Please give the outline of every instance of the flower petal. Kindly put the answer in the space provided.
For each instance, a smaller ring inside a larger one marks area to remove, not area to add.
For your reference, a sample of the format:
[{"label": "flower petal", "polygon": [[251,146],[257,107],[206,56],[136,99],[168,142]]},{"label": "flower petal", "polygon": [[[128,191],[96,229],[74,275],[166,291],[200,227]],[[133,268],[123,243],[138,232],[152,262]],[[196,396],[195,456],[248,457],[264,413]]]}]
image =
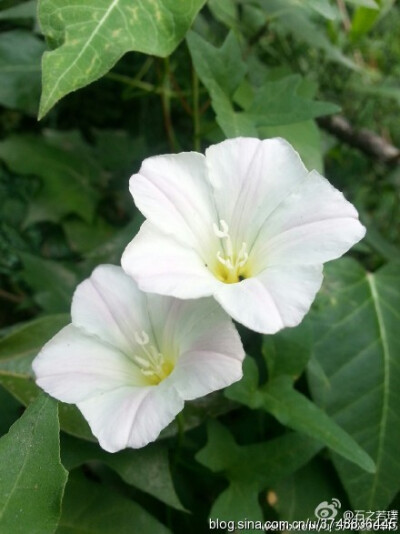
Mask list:
[{"label": "flower petal", "polygon": [[236,321],[257,332],[271,335],[285,327],[297,326],[308,311],[322,282],[322,265],[313,266],[279,266],[268,268],[256,277],[247,279],[237,284],[223,285],[214,296],[221,305]]},{"label": "flower petal", "polygon": [[365,234],[365,229],[359,221],[357,212],[353,205],[346,200],[341,192],[334,188],[324,177],[313,171],[309,175],[304,183],[287,197],[265,223],[251,251],[252,259],[252,266],[256,273],[271,265],[306,265],[322,263],[339,257],[362,238]]},{"label": "flower petal", "polygon": [[145,383],[144,377],[133,363],[122,353],[110,345],[102,343],[100,339],[89,335],[73,325],[69,325],[64,328],[45,345],[33,363],[33,369],[36,376],[37,384],[48,393],[59,400],[69,403],[77,403],[116,388],[127,385],[134,385],[139,386]]},{"label": "flower petal", "polygon": [[155,440],[163,428],[167,426],[182,409],[184,403],[174,388],[169,385],[167,379],[158,386],[150,386],[146,388],[136,388],[126,387],[107,392],[83,402],[78,403],[78,407],[86,418],[94,435],[97,437],[102,448],[109,452],[116,452],[127,447],[137,448],[142,447]]},{"label": "flower petal", "polygon": [[146,315],[141,312],[145,304],[145,296],[138,288],[135,282],[119,267],[111,265],[101,265],[94,270],[91,276],[80,284],[75,291],[71,309],[72,323],[89,333],[95,335],[126,353],[131,355],[136,345],[136,341],[134,337],[134,332],[149,331],[149,327]]},{"label": "flower petal", "polygon": [[132,176],[130,182],[130,191],[139,210],[161,231],[173,235],[183,243],[191,246],[195,246],[200,250],[206,250],[209,242],[209,235],[212,230],[212,224],[215,219],[215,211],[210,198],[210,191],[206,176],[205,159],[203,155],[195,152],[190,152],[171,155],[167,155],[148,158],[143,163],[138,174]]},{"label": "flower petal", "polygon": [[136,236],[124,251],[121,262],[123,269],[136,280],[139,286],[143,291],[174,296],[178,298],[197,298],[210,295],[218,282],[207,268],[198,254],[192,249],[181,244],[172,237],[165,235],[149,222],[145,222]]},{"label": "flower petal", "polygon": [[251,243],[265,219],[282,201],[290,192],[304,180],[308,172],[297,153],[290,144],[281,138],[262,140],[251,138],[237,138],[228,140],[210,147],[206,151],[206,157],[209,179],[212,185],[219,218],[225,220],[229,225],[231,237],[238,242],[246,241]]},{"label": "flower petal", "polygon": [[[242,361],[245,355],[240,338],[230,318],[214,300],[210,298],[200,299],[196,301],[160,298],[154,295],[149,297],[149,311],[155,329],[163,332],[160,344],[166,352],[170,351],[179,355],[174,369],[170,377],[183,399],[188,400],[197,398],[224,387],[240,379],[242,375]],[[163,305],[167,300],[171,301],[167,309]]]}]

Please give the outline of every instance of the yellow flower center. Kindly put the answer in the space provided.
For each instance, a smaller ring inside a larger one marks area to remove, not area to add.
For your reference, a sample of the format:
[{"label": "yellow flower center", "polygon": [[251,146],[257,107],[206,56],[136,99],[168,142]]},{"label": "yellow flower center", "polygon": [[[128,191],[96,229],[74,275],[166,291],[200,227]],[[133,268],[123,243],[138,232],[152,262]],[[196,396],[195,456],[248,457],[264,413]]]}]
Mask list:
[{"label": "yellow flower center", "polygon": [[174,363],[157,350],[153,344],[150,344],[149,335],[143,331],[140,333],[136,332],[134,335],[137,342],[141,349],[141,355],[134,355],[133,359],[135,363],[139,368],[141,372],[146,378],[149,385],[156,385],[169,376],[174,367]]},{"label": "yellow flower center", "polygon": [[217,278],[225,283],[237,283],[248,277],[248,259],[247,244],[243,241],[239,250],[235,252],[229,232],[229,228],[227,223],[221,219],[219,228],[214,222],[213,227],[215,235],[221,240],[222,250],[218,250],[216,257],[217,261],[214,266],[214,274]]}]

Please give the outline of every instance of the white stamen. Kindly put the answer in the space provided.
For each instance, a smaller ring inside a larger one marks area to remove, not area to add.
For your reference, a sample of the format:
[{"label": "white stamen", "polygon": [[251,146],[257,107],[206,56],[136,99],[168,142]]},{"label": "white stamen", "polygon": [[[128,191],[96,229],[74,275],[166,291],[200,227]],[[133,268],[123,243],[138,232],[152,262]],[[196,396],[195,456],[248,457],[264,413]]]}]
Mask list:
[{"label": "white stamen", "polygon": [[221,218],[220,223],[221,228],[217,228],[219,227],[215,224],[217,223],[213,223],[213,229],[216,236],[220,238],[224,238],[228,237],[229,233],[228,235],[229,228],[227,224],[224,220],[222,220]]},{"label": "white stamen", "polygon": [[134,358],[135,362],[139,364],[141,366],[145,368],[149,368],[151,365],[147,360],[141,357],[136,355]]},{"label": "white stamen", "polygon": [[247,244],[243,242],[238,254],[235,256],[233,247],[229,232],[229,228],[227,222],[221,219],[220,221],[220,228],[213,222],[213,228],[215,235],[221,239],[224,239],[224,253],[218,250],[216,255],[219,262],[231,271],[237,271],[245,265],[248,261]]},{"label": "white stamen", "polygon": [[138,366],[142,374],[146,376],[153,376],[162,379],[164,374],[163,371],[163,367],[165,363],[165,359],[162,353],[159,352],[153,344],[148,345],[150,340],[149,335],[144,331],[140,332],[135,332],[134,335],[136,341],[141,348],[144,356],[134,355],[133,360]]},{"label": "white stamen", "polygon": [[147,345],[149,341],[149,337],[147,333],[144,331],[142,331],[141,334],[139,332],[135,332],[134,335],[135,339],[138,344],[142,346]]}]

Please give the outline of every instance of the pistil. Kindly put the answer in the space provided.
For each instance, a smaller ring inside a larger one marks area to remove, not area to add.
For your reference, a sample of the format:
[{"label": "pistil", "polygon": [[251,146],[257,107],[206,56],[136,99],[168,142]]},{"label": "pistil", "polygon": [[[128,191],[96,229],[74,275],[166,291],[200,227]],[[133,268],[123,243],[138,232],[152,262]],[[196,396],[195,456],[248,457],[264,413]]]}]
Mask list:
[{"label": "pistil", "polygon": [[239,250],[239,251],[236,255],[229,232],[229,226],[222,218],[220,221],[220,228],[213,222],[213,229],[216,236],[222,241],[223,251],[217,250],[216,257],[220,265],[225,269],[217,268],[217,276],[223,281],[227,283],[235,283],[246,277],[244,275],[245,270],[244,268],[248,260],[247,244],[243,241]]}]

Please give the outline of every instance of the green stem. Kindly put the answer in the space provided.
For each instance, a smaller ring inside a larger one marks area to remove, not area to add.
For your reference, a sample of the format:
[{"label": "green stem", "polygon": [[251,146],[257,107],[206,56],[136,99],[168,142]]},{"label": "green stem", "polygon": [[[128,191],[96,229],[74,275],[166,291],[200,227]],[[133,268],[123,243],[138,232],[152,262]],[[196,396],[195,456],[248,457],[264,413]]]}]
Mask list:
[{"label": "green stem", "polygon": [[171,119],[170,93],[169,80],[169,75],[170,69],[169,58],[165,58],[164,63],[165,70],[164,71],[162,87],[163,90],[161,94],[162,108],[165,127],[168,139],[172,153],[177,151],[177,142]]},{"label": "green stem", "polygon": [[201,147],[200,138],[200,122],[199,99],[199,80],[196,72],[193,66],[192,69],[192,87],[193,99],[192,103],[193,117],[193,146],[195,151],[200,151]]},{"label": "green stem", "polygon": [[[167,90],[163,87],[159,87],[153,84],[132,78],[128,76],[116,73],[109,72],[106,77],[113,80],[147,92],[161,95]],[[178,98],[178,94],[172,91],[168,91],[170,97]]]},{"label": "green stem", "polygon": [[177,415],[176,420],[178,428],[178,450],[181,449],[183,443],[184,435],[184,420],[183,411],[182,411]]}]

